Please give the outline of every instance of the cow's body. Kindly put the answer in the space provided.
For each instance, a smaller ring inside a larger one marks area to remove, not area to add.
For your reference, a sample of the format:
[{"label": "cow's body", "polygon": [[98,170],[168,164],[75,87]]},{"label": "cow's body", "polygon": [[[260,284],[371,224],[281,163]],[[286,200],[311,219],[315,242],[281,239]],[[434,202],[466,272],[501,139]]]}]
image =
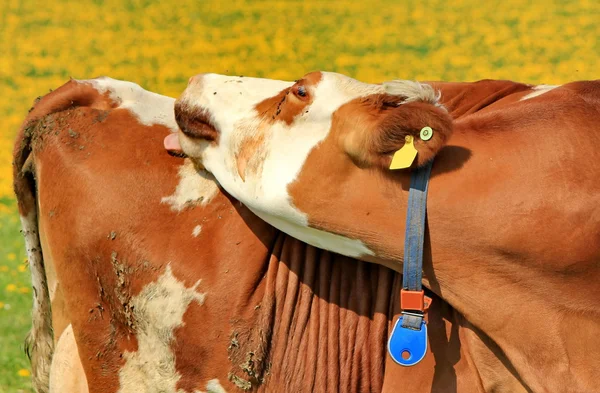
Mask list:
[{"label": "cow's body", "polygon": [[206,173],[196,171],[188,160],[168,156],[162,149],[162,139],[175,129],[172,111],[173,100],[148,93],[135,85],[107,79],[84,82],[72,81],[43,98],[31,111],[19,136],[15,151],[15,187],[19,202],[35,291],[31,350],[35,389],[46,392],[49,379],[51,392],[162,392],[166,393],[242,391],[287,392],[443,392],[526,391],[505,356],[493,342],[441,300],[435,297],[429,316],[430,350],[423,362],[409,369],[394,364],[384,352],[390,326],[398,312],[399,275],[384,267],[321,251],[275,230],[221,191]]},{"label": "cow's body", "polygon": [[[389,171],[395,153],[412,144],[417,156],[407,165],[418,166],[435,156],[427,200],[428,228],[424,260],[425,284],[486,333],[504,351],[514,371],[531,392],[600,392],[596,371],[600,364],[600,334],[600,315],[596,306],[600,300],[600,211],[598,205],[600,167],[596,158],[600,149],[600,81],[583,81],[557,86],[533,86],[503,81],[483,81],[476,83],[422,83],[394,81],[378,85],[365,84],[339,74],[312,72],[294,83],[206,74],[194,77],[176,104],[176,117],[183,131],[179,139],[184,152],[215,175],[222,187],[274,226],[313,245],[401,270],[402,266],[410,170]],[[178,147],[174,138],[165,139],[166,148]],[[434,134],[422,134],[428,127]]]}]

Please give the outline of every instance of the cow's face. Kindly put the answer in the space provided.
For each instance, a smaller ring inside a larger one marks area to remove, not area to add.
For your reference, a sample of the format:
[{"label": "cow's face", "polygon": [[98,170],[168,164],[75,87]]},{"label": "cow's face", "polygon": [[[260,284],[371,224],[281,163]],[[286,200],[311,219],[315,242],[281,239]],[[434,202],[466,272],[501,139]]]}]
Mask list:
[{"label": "cow's face", "polygon": [[[295,82],[204,74],[191,78],[188,87],[176,103],[176,118],[182,130],[179,140],[184,152],[211,172],[225,189],[273,225],[308,243],[354,257],[374,256],[376,247],[370,247],[367,234],[378,229],[362,227],[356,219],[362,210],[376,209],[377,189],[386,190],[382,182],[398,176],[389,176],[389,167],[395,152],[407,146],[418,151],[417,158],[406,165],[420,165],[431,159],[446,141],[451,131],[451,120],[445,110],[436,103],[438,98],[431,86],[409,81],[395,81],[382,84],[367,84],[336,73],[314,72]],[[424,136],[422,130],[427,126],[432,132]]]}]

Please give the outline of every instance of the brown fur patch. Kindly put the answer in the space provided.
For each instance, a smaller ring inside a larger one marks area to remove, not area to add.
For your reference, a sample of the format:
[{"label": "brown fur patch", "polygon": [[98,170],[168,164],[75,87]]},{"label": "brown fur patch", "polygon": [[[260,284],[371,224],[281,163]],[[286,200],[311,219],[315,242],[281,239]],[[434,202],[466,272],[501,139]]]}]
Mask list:
[{"label": "brown fur patch", "polygon": [[496,106],[499,104],[506,105],[513,102],[517,102],[526,95],[532,92],[531,85],[504,80],[488,80],[473,82],[428,82],[434,89],[442,91],[441,101],[451,114],[455,118],[478,112],[486,111],[490,105]]},{"label": "brown fur patch", "polygon": [[[303,78],[299,80],[291,87],[283,90],[275,96],[266,99],[256,105],[256,109],[259,114],[259,117],[268,122],[282,121],[289,125],[291,125],[295,118],[299,115],[305,112],[307,106],[311,104],[313,99],[312,88],[318,84],[322,78],[321,72],[314,72],[308,74]],[[303,98],[300,92],[304,92],[305,96]]]},{"label": "brown fur patch", "polygon": [[[372,149],[375,154],[386,155],[384,162],[385,168],[389,167],[392,154],[403,146],[407,135],[413,135],[415,147],[418,151],[416,165],[420,166],[431,160],[442,148],[450,138],[453,128],[452,120],[445,110],[427,103],[419,102],[409,102],[391,110],[389,114],[382,119],[378,126],[378,135],[373,141]],[[427,141],[420,139],[420,130],[427,125],[433,129],[433,136]]]},{"label": "brown fur patch", "polygon": [[[34,153],[42,149],[45,136],[52,133],[58,134],[60,130],[54,130],[55,119],[52,115],[83,104],[101,110],[117,107],[118,103],[113,102],[107,93],[101,94],[89,84],[71,80],[58,89],[53,91],[42,98],[38,98],[23,123],[16,139],[13,155],[13,185],[18,204],[19,211],[22,217],[30,217],[35,223],[36,215],[36,196]],[[35,239],[36,246],[27,245],[34,287],[35,301],[32,317],[32,328],[26,340],[25,349],[31,360],[33,385],[38,392],[46,392],[48,388],[51,358],[53,351],[51,311],[42,253],[36,228],[33,233],[25,233],[27,243]]]},{"label": "brown fur patch", "polygon": [[[415,147],[418,151],[416,165],[422,165],[432,159],[446,143],[452,133],[452,120],[445,110],[428,103],[420,102],[403,103],[403,97],[386,94],[377,94],[356,99],[340,107],[334,114],[332,124],[333,132],[338,134],[343,148],[360,167],[375,165],[387,169],[395,152],[404,146],[406,135],[414,136]],[[427,141],[420,140],[420,130],[426,126],[433,128],[433,137]]]},{"label": "brown fur patch", "polygon": [[13,188],[18,201],[18,206],[20,214],[25,217],[34,207],[35,202],[32,194],[28,191],[32,185],[26,174],[32,172],[32,161],[30,157],[32,146],[38,144],[41,130],[45,130],[49,127],[45,122],[45,118],[49,115],[80,106],[86,106],[97,109],[106,110],[117,107],[118,103],[111,100],[108,93],[101,94],[89,84],[79,82],[75,80],[71,80],[42,98],[38,97],[25,120],[24,120],[17,136],[13,152]]},{"label": "brown fur patch", "polygon": [[258,137],[247,137],[242,143],[236,157],[237,167],[240,178],[244,181],[248,172],[254,173],[255,174],[259,172],[264,161],[261,157],[263,155],[257,153],[264,150],[264,143],[265,137],[264,133],[259,133]]}]

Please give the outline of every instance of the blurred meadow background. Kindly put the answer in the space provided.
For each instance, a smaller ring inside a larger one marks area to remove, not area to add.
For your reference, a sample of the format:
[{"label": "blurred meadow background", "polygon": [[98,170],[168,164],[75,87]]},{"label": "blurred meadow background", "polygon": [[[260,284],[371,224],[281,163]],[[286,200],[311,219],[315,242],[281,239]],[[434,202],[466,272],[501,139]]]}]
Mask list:
[{"label": "blurred meadow background", "polygon": [[0,393],[31,392],[29,364],[23,350],[23,340],[30,325],[31,292],[29,274],[12,191],[11,153],[17,129],[36,97],[60,86],[71,77],[81,79],[104,75],[136,82],[146,89],[175,97],[184,90],[189,77],[200,71],[293,80],[312,70],[337,71],[370,83],[395,78],[426,80],[470,81],[487,78],[516,80],[531,83],[561,84],[568,81],[600,78],[599,41],[600,2],[593,0],[480,1],[476,0],[370,1],[200,1],[154,2],[147,0],[50,1],[46,2],[0,0],[0,388]]}]

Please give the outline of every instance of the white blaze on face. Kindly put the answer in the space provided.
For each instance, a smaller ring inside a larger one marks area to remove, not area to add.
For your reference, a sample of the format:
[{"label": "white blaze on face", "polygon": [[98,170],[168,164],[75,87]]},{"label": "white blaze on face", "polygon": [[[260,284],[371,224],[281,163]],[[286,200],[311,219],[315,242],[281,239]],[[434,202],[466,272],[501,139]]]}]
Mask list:
[{"label": "white blaze on face", "polygon": [[180,389],[175,388],[181,376],[175,367],[175,356],[171,348],[174,340],[174,330],[183,325],[183,316],[193,301],[203,305],[205,294],[197,292],[200,280],[193,286],[188,288],[173,276],[170,266],[167,266],[164,274],[155,282],[149,284],[136,296],[132,298],[131,303],[136,323],[136,336],[138,343],[137,351],[124,353],[125,364],[119,373],[120,386],[119,393],[155,392],[174,393],[185,393]]},{"label": "white blaze on face", "polygon": [[[220,132],[219,139],[220,145],[227,145],[230,154],[235,154],[241,142],[248,138],[254,138],[258,136],[258,117],[255,107],[266,98],[277,95],[281,91],[291,86],[293,82],[244,77],[236,77],[213,74],[203,74],[192,81],[178,100],[194,108],[205,108],[209,110],[212,123],[218,126]],[[206,150],[210,150],[208,143],[200,140],[191,140],[180,133],[180,142],[184,152],[190,157],[199,158]],[[220,162],[232,171],[237,171],[234,160],[228,159]],[[229,130],[224,133],[220,130]]]},{"label": "white blaze on face", "polygon": [[[255,108],[261,102],[276,95],[294,83],[252,78],[237,78],[210,74],[201,76],[190,84],[179,100],[190,105],[207,111],[219,134],[218,144],[210,144],[203,141],[192,140],[180,133],[181,147],[191,157],[200,161],[229,193],[246,205],[260,217],[277,228],[312,245],[355,257],[374,254],[361,241],[309,228],[307,215],[294,207],[287,187],[296,180],[310,152],[327,137],[330,131],[334,112],[342,105],[360,97],[384,92],[384,86],[363,83],[340,74],[322,72],[322,79],[315,85],[306,86],[313,98],[312,103],[288,125],[283,121],[273,121],[262,118]],[[236,159],[239,147],[249,138],[260,141],[261,170],[248,174],[243,180],[239,175]]]},{"label": "white blaze on face", "polygon": [[266,98],[277,95],[281,91],[291,86],[293,82],[246,77],[236,77],[213,74],[204,74],[192,81],[178,101],[187,102],[195,106],[209,109],[213,123],[218,125],[220,129],[232,130],[240,120],[247,120],[256,117],[255,106]]}]

